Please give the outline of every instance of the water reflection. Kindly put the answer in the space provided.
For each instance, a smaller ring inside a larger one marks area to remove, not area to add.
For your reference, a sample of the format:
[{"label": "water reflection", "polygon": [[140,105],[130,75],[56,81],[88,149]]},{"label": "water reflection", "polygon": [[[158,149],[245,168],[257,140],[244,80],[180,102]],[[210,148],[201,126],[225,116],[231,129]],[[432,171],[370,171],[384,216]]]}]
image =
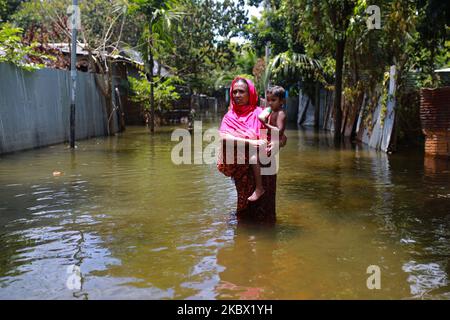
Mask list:
[{"label": "water reflection", "polygon": [[[302,235],[302,227],[280,225],[272,226],[258,226],[246,224],[239,224],[234,229],[234,241],[223,247],[217,254],[217,262],[224,269],[219,273],[220,281],[215,288],[218,299],[258,299],[281,298],[290,296],[281,291],[290,289],[279,287],[275,289],[274,285],[279,277],[292,277],[301,270],[301,258],[294,256],[289,256],[283,244]],[[300,293],[291,298],[305,298]]]},{"label": "water reflection", "polygon": [[[448,190],[450,182],[446,165],[440,164],[441,169],[436,175],[439,181],[429,179],[426,165],[424,170],[420,154],[395,155],[391,157],[371,150],[361,145],[353,144],[349,146],[341,145],[332,152],[330,148],[333,144],[332,136],[325,133],[319,133],[325,137],[317,142],[317,135],[311,130],[298,130],[297,134],[300,155],[291,155],[295,162],[290,162],[291,153],[284,160],[288,162],[287,167],[296,169],[279,178],[281,182],[295,178],[287,184],[291,192],[301,198],[302,220],[306,219],[304,211],[309,211],[320,215],[323,219],[314,218],[313,225],[324,229],[328,223],[358,223],[365,229],[363,237],[371,239],[369,243],[359,242],[359,246],[367,251],[364,255],[368,264],[373,263],[379,264],[388,274],[386,278],[395,283],[396,288],[389,297],[395,298],[408,297],[422,298],[429,293],[429,279],[425,280],[420,277],[412,277],[413,269],[410,263],[419,256],[429,258],[422,260],[424,266],[432,265],[427,272],[424,267],[419,268],[420,272],[428,273],[437,279],[430,287],[435,289],[449,285],[434,264],[439,264],[441,270],[448,270],[448,215],[449,201],[431,204],[430,199],[437,198],[432,194],[437,190]],[[439,240],[428,245],[429,241],[438,231],[440,235]],[[373,259],[368,259],[370,251],[376,253]],[[359,297],[370,296],[365,292],[359,292]],[[292,195],[283,197],[292,200]],[[439,212],[445,213],[445,217],[440,216]],[[327,236],[320,236],[324,241]]]},{"label": "water reflection", "polygon": [[[450,170],[447,162],[429,160],[414,152],[388,156],[350,142],[336,146],[331,134],[323,131],[289,129],[288,144],[281,154],[277,196],[278,223],[272,227],[237,224],[232,214],[236,204],[236,193],[232,181],[219,173],[214,165],[174,166],[170,160],[171,142],[169,128],[151,137],[145,128],[129,128],[125,133],[112,137],[80,141],[76,151],[72,152],[62,145],[0,157],[0,298],[83,299],[278,299],[358,299],[449,298],[449,284]],[[382,271],[382,290],[372,291],[366,287],[368,265],[378,265]],[[52,176],[55,170],[62,172],[61,176]],[[68,279],[74,279],[73,285],[68,285]]]}]

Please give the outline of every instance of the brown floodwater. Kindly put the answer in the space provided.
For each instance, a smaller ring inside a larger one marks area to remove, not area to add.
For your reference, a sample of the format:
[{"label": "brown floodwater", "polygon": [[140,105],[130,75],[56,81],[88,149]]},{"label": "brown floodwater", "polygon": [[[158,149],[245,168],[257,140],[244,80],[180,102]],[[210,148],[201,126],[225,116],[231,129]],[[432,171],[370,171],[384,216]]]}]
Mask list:
[{"label": "brown floodwater", "polygon": [[[152,137],[144,127],[129,127],[126,132],[110,137],[78,141],[76,152],[71,152],[65,144],[0,156],[0,298],[5,299],[412,299],[450,299],[450,167],[447,161],[425,160],[419,149],[388,155],[351,143],[335,148],[330,132],[292,128],[287,131],[288,145],[281,151],[277,196],[277,223],[274,227],[237,224],[235,217],[236,193],[232,181],[218,172],[214,165],[174,165],[171,160],[171,149],[178,143],[171,141],[171,127],[164,127]],[[367,267],[378,266],[380,271],[380,289],[369,289]]]}]

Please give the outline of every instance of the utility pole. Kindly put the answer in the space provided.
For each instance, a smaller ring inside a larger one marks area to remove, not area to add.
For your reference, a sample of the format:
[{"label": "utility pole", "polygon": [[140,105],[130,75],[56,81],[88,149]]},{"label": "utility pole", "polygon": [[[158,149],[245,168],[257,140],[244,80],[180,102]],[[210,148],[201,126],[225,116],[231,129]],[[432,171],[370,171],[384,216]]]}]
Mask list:
[{"label": "utility pole", "polygon": [[153,34],[152,30],[153,26],[153,9],[151,8],[147,10],[147,15],[150,19],[149,23],[148,46],[148,52],[147,50],[148,58],[149,68],[147,76],[148,80],[150,83],[150,131],[152,135],[154,133],[155,119],[154,93],[154,75],[153,71],[154,65],[153,42]]},{"label": "utility pole", "polygon": [[78,0],[72,0],[71,17],[71,32],[72,36],[71,38],[72,42],[71,46],[71,80],[72,84],[71,89],[71,95],[70,118],[70,148],[73,149],[75,148],[75,109],[76,91],[77,73],[76,69],[77,51],[77,29],[80,17],[79,16]]},{"label": "utility pole", "polygon": [[153,71],[154,67],[153,43],[153,38],[152,40],[153,35],[152,31],[153,23],[153,19],[152,17],[150,21],[149,34],[149,50],[150,80],[150,101],[151,113],[150,130],[152,134],[154,133],[155,119],[154,93],[154,75]]},{"label": "utility pole", "polygon": [[[270,55],[270,48],[271,42],[267,40],[265,48],[265,55],[266,73],[269,67]],[[271,9],[270,2],[270,0],[265,0],[265,10],[267,15],[266,20],[266,28],[270,27],[269,17],[269,13]],[[266,84],[265,82],[264,95],[265,99],[267,99],[267,89],[269,88],[270,84],[270,78],[268,78]]]}]

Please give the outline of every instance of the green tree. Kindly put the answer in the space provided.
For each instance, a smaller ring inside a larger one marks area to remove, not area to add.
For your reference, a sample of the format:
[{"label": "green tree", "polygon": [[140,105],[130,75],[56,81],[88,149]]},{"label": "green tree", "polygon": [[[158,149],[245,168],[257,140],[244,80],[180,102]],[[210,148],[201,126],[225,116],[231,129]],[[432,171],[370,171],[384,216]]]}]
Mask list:
[{"label": "green tree", "polygon": [[439,82],[434,70],[440,67],[446,67],[450,66],[449,51],[448,47],[449,43],[450,30],[449,26],[450,16],[450,4],[448,1],[430,0],[417,0],[417,11],[420,13],[418,19],[416,40],[413,44],[411,49],[418,53],[415,58],[416,65],[422,67],[424,72],[421,78],[423,85],[433,86],[437,86]]},{"label": "green tree", "polygon": [[36,50],[38,43],[32,43],[29,45],[23,43],[22,37],[23,29],[13,27],[9,24],[5,24],[0,27],[0,50],[3,54],[0,54],[0,62],[6,62],[11,63],[25,70],[30,71],[36,70],[44,67],[43,61],[52,59],[52,57],[43,54]]},{"label": "green tree", "polygon": [[334,121],[335,137],[338,141],[341,135],[342,113],[341,103],[343,72],[345,53],[345,48],[351,19],[356,5],[356,1],[346,0],[332,0],[320,1],[298,0],[298,6],[302,12],[301,21],[302,34],[300,36],[305,42],[306,52],[313,56],[319,54],[324,57],[329,56],[333,57],[335,62],[334,83],[335,96],[334,105],[335,116]]},{"label": "green tree", "polygon": [[[304,53],[304,47],[299,37],[301,9],[298,2],[293,0],[271,0],[268,7],[262,13],[260,18],[253,17],[247,28],[247,37],[253,44],[259,57],[264,56],[266,43],[270,43],[270,49],[273,56],[289,51],[300,53]],[[266,1],[261,0],[251,1],[249,3],[257,6]]]},{"label": "green tree", "polygon": [[[161,77],[154,77],[153,81],[154,85],[154,101],[159,111],[170,109],[172,102],[177,100],[181,97],[176,91],[175,85],[181,83],[180,79],[176,77],[163,78]],[[131,97],[132,101],[143,104],[145,110],[151,110],[150,102],[148,98],[150,94],[151,86],[145,74],[141,72],[139,80],[133,77],[129,77],[128,79],[130,83],[133,94]]]},{"label": "green tree", "polygon": [[[154,133],[155,110],[154,91],[154,50],[158,38],[164,38],[171,26],[174,20],[179,19],[181,12],[179,11],[181,2],[177,0],[164,1],[162,0],[131,0],[130,8],[132,13],[137,12],[143,14],[145,17],[145,23],[143,29],[144,42],[146,45],[147,54],[146,67],[150,84],[150,108],[151,112],[150,129],[151,133]],[[166,39],[167,41],[171,39]]]},{"label": "green tree", "polygon": [[244,34],[247,21],[243,0],[233,1],[189,0],[185,5],[185,15],[176,23],[176,27],[171,31],[174,45],[168,53],[166,58],[172,65],[179,76],[183,78],[194,91],[206,92],[212,89],[217,79],[210,76],[213,72],[224,75],[233,70],[236,65],[235,61],[240,55],[240,46],[234,43],[230,39]]},{"label": "green tree", "polygon": [[[119,53],[121,47],[124,46],[123,37],[133,33],[138,19],[128,19],[128,0],[93,0],[91,1],[82,1],[79,6],[81,15],[81,29],[78,42],[87,51],[90,63],[89,70],[95,72],[96,82],[106,100],[107,114],[113,113],[112,100],[112,60],[107,56]],[[38,41],[44,46],[50,43],[70,43],[71,35],[70,31],[67,27],[68,16],[67,11],[68,6],[72,4],[72,0],[44,0],[37,2],[33,1],[23,3],[17,13],[12,16],[12,20],[27,31],[26,37],[31,41]],[[112,117],[109,116],[109,132],[112,132]],[[105,76],[98,76],[99,73]]]},{"label": "green tree", "polygon": [[0,0],[0,23],[9,21],[10,17],[17,9],[21,3],[26,1],[20,0]]}]

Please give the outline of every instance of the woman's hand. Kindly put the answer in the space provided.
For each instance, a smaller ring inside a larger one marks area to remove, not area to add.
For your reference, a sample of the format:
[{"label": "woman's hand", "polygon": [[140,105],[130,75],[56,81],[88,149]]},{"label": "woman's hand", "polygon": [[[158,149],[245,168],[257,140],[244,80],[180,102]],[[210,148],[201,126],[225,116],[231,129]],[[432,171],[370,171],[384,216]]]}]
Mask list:
[{"label": "woman's hand", "polygon": [[259,147],[266,148],[267,146],[268,141],[267,140],[259,139],[249,139],[241,138],[233,136],[230,134],[221,134],[221,139],[225,140],[243,142],[247,143],[251,146],[255,147]]},{"label": "woman's hand", "polygon": [[264,148],[265,147],[267,146],[267,140],[264,140],[260,139],[258,140],[249,140],[249,143],[251,146]]},{"label": "woman's hand", "polygon": [[287,142],[287,137],[284,135],[283,135],[280,140],[281,141],[277,142],[272,141],[268,144],[266,149],[267,153],[267,154],[270,158],[272,150],[276,148],[277,154],[280,150],[280,148],[285,146]]},{"label": "woman's hand", "polygon": [[269,143],[266,149],[267,155],[269,157],[271,156],[273,148],[274,149],[277,151],[275,154],[278,153],[280,146],[280,144],[278,143],[276,143],[273,141]]}]

